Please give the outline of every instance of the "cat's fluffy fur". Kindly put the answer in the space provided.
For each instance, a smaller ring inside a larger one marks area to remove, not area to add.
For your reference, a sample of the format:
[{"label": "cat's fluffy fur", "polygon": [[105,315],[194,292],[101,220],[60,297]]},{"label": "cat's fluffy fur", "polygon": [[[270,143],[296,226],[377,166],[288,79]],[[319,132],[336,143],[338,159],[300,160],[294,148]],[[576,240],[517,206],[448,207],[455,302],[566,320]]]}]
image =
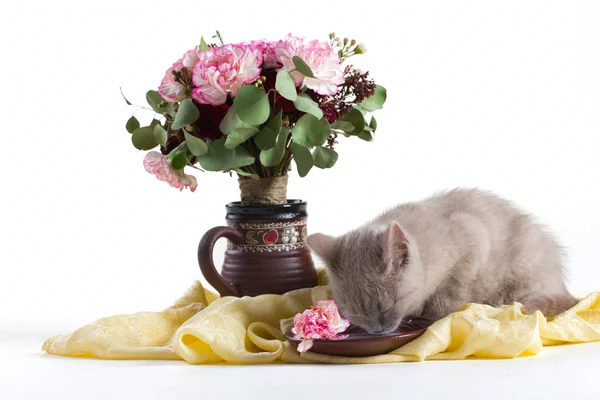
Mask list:
[{"label": "cat's fluffy fur", "polygon": [[384,213],[372,221],[339,237],[333,237],[318,233],[307,237],[308,244],[328,265],[331,288],[342,313],[353,323],[371,332],[387,332],[395,330],[406,316],[422,316],[438,319],[454,311],[461,305],[472,302],[496,306],[518,302],[523,304],[528,312],[539,310],[546,315],[555,315],[573,306],[577,301],[566,289],[562,248],[546,229],[532,218],[509,202],[490,193],[474,189],[457,189],[435,195],[422,201],[402,204]]}]

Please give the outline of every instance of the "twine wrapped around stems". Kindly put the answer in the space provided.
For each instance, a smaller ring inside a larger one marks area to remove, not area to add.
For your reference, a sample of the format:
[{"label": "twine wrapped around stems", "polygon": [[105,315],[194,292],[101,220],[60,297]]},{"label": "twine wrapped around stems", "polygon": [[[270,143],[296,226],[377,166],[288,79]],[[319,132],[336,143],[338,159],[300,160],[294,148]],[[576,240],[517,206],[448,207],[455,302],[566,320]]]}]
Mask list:
[{"label": "twine wrapped around stems", "polygon": [[271,178],[253,179],[242,177],[238,179],[241,195],[241,199],[242,205],[279,205],[287,203],[287,191],[288,175]]}]

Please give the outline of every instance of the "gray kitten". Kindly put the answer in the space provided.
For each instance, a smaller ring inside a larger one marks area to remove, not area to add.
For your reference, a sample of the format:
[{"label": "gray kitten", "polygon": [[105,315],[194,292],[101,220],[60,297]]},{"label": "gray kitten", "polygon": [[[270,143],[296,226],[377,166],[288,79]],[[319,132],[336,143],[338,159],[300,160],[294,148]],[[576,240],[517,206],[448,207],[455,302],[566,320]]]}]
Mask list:
[{"label": "gray kitten", "polygon": [[539,310],[546,315],[555,315],[572,307],[578,301],[567,291],[561,248],[552,236],[529,215],[525,214],[507,201],[489,193],[472,189],[456,189],[418,202],[402,204],[384,213],[374,220],[337,238],[318,233],[307,237],[308,246],[327,263],[332,291],[342,314],[353,323],[372,333],[395,331],[406,316],[420,316],[436,319],[446,316],[464,304],[472,302],[498,306],[516,301],[522,303],[528,312]]}]

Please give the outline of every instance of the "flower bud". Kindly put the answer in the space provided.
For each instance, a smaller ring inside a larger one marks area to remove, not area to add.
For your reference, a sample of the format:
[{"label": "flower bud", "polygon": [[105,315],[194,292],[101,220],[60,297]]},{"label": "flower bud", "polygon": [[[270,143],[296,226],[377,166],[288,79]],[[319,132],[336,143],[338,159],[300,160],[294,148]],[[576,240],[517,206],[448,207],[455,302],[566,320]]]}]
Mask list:
[{"label": "flower bud", "polygon": [[367,48],[364,43],[359,43],[355,51],[356,54],[363,54],[367,52]]}]

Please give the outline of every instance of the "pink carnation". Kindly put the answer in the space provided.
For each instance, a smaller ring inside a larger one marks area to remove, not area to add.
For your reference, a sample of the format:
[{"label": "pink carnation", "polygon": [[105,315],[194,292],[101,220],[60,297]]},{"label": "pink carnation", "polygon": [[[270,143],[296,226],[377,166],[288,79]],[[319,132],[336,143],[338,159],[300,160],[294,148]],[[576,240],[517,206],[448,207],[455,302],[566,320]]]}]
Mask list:
[{"label": "pink carnation", "polygon": [[295,339],[303,339],[297,348],[298,352],[303,353],[309,350],[312,346],[315,339],[337,340],[346,338],[349,335],[338,335],[343,332],[350,326],[350,322],[346,319],[341,317],[334,299],[326,301],[317,301],[316,306],[311,306],[311,308],[295,315],[294,320],[294,327],[291,329]]},{"label": "pink carnation", "polygon": [[275,42],[264,40],[253,40],[247,44],[261,50],[263,54],[263,64],[262,69],[272,67],[270,68],[280,67],[281,65],[278,58],[275,53],[275,49],[278,43],[279,42]]},{"label": "pink carnation", "polygon": [[170,160],[169,160],[159,152],[151,151],[145,156],[143,161],[145,169],[150,173],[155,174],[158,179],[166,182],[171,186],[180,189],[180,191],[187,187],[193,192],[197,189],[197,182],[194,176],[184,174],[183,170],[179,170],[172,167]]},{"label": "pink carnation", "polygon": [[[344,76],[339,56],[331,47],[328,43],[315,40],[307,42],[303,39],[289,35],[286,38],[278,43],[275,49],[276,56],[283,65],[283,69],[287,70],[291,74],[295,81],[297,86],[304,85],[321,95],[329,95],[337,93],[338,89],[338,85],[344,82]],[[299,56],[311,69],[315,78],[308,77],[297,71],[292,59],[295,56]]]},{"label": "pink carnation", "polygon": [[199,55],[200,51],[198,46],[195,47],[195,48],[186,52],[180,61],[182,65],[186,68],[191,72],[195,66],[199,58]]},{"label": "pink carnation", "polygon": [[168,69],[158,89],[158,91],[163,98],[168,101],[173,102],[177,102],[182,100],[184,96],[185,92],[185,87],[179,83],[174,80],[173,71],[177,71],[175,66]]},{"label": "pink carnation", "polygon": [[228,94],[234,96],[243,85],[253,82],[260,76],[263,59],[262,49],[258,46],[241,44],[237,45],[226,45],[200,53],[198,61],[193,70],[193,82],[196,87],[192,93],[193,99],[202,104],[220,105],[226,102]]},{"label": "pink carnation", "polygon": [[194,48],[194,49],[187,51],[181,59],[174,63],[172,67],[168,69],[159,87],[158,91],[165,100],[172,102],[179,102],[185,97],[186,88],[178,82],[175,81],[173,74],[174,71],[180,71],[184,68],[188,69],[191,73],[198,59],[199,47]]}]

